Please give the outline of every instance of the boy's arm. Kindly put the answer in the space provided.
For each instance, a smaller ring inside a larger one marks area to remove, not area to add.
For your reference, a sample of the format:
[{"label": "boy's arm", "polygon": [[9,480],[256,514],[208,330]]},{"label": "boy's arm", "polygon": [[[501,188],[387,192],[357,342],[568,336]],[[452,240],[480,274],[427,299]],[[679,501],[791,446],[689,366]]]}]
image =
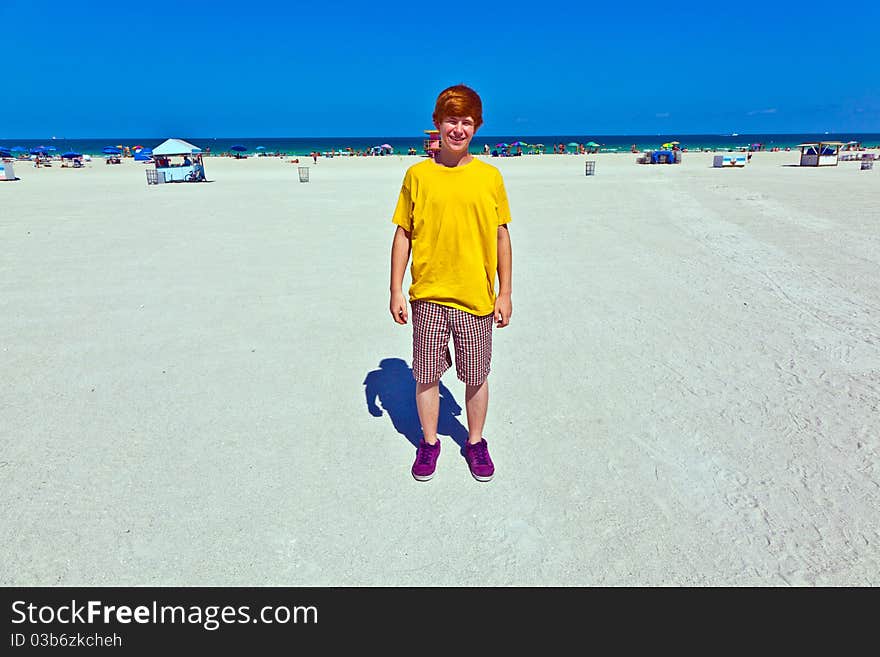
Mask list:
[{"label": "boy's arm", "polygon": [[494,317],[498,328],[506,327],[510,322],[510,318],[512,314],[512,249],[507,224],[498,226],[497,241],[497,255],[498,259],[497,270],[499,285],[499,291],[495,302]]},{"label": "boy's arm", "polygon": [[391,256],[390,299],[389,309],[395,321],[399,324],[406,324],[408,318],[406,298],[401,290],[406,267],[409,261],[411,249],[411,236],[403,227],[397,226],[392,245]]}]

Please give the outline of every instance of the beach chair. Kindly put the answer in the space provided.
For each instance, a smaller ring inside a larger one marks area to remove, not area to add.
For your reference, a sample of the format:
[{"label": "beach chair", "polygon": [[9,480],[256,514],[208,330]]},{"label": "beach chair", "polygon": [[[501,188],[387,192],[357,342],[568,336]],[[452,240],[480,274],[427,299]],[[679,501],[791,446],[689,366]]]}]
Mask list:
[{"label": "beach chair", "polygon": [[595,167],[596,161],[587,160],[585,163],[585,175],[590,176],[595,175]]},{"label": "beach chair", "polygon": [[302,183],[309,182],[309,167],[298,167],[299,181]]}]

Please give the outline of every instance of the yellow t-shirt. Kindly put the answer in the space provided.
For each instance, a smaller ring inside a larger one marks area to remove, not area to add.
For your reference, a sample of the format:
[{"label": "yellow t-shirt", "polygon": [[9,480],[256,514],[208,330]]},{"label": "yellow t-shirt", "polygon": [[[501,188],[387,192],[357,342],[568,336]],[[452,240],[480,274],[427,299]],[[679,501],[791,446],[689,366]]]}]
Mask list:
[{"label": "yellow t-shirt", "polygon": [[392,221],[411,233],[412,252],[410,301],[423,300],[456,308],[479,316],[493,313],[496,298],[495,283],[497,268],[497,227],[510,222],[510,210],[501,174],[495,167],[474,158],[470,163],[456,167],[445,167],[429,159],[410,167],[406,172]]}]

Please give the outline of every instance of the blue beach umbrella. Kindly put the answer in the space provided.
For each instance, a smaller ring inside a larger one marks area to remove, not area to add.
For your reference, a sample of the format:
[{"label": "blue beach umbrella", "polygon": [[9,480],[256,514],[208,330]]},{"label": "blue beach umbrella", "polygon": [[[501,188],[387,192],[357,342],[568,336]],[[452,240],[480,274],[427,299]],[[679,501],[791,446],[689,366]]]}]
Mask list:
[{"label": "blue beach umbrella", "polygon": [[8,149],[0,148],[0,157],[12,157],[11,153]]},{"label": "blue beach umbrella", "polygon": [[239,144],[235,144],[230,147],[230,150],[241,152],[248,150],[244,145]]},{"label": "blue beach umbrella", "polygon": [[10,149],[13,152],[25,152],[28,150],[27,149],[21,146],[16,146]]},{"label": "blue beach umbrella", "polygon": [[64,159],[73,159],[77,158],[82,157],[82,154],[77,152],[69,151],[71,152],[65,152],[60,156]]},{"label": "blue beach umbrella", "polygon": [[257,150],[266,150],[266,147],[262,146],[258,146],[254,149]]},{"label": "blue beach umbrella", "polygon": [[30,150],[30,154],[39,155],[45,154],[47,152],[45,148],[46,147],[40,147],[34,148]]},{"label": "blue beach umbrella", "polygon": [[152,158],[152,153],[144,153],[142,150],[134,155],[134,161],[150,161]]},{"label": "blue beach umbrella", "polygon": [[104,147],[102,152],[105,154],[117,155],[121,153],[121,152],[118,148],[110,146],[106,146],[108,147]]}]

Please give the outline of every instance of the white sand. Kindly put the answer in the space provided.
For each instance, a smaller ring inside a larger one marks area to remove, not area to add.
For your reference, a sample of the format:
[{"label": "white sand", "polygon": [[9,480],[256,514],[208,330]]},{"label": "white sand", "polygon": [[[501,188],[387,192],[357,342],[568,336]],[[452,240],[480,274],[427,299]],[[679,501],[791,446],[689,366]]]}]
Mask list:
[{"label": "white sand", "polygon": [[[417,484],[408,473],[415,450],[388,417],[369,414],[362,384],[383,358],[410,359],[411,328],[394,325],[387,311],[390,217],[404,170],[415,158],[321,159],[307,184],[297,183],[296,167],[277,159],[207,160],[208,184],[146,187],[142,164],[78,169],[15,167],[21,181],[0,184],[0,361],[2,368],[0,439],[0,585],[656,585],[880,585],[880,170],[860,172],[856,163],[818,169],[789,168],[797,153],[759,153],[745,170],[711,169],[712,154],[686,154],[682,166],[638,166],[631,155],[599,154],[596,177],[584,177],[584,157],[553,156],[493,159],[505,174],[513,212],[514,312],[511,327],[496,332],[487,436],[498,471],[493,483],[477,484],[446,435],[435,480]],[[462,407],[465,389],[450,370],[443,380]]]}]

